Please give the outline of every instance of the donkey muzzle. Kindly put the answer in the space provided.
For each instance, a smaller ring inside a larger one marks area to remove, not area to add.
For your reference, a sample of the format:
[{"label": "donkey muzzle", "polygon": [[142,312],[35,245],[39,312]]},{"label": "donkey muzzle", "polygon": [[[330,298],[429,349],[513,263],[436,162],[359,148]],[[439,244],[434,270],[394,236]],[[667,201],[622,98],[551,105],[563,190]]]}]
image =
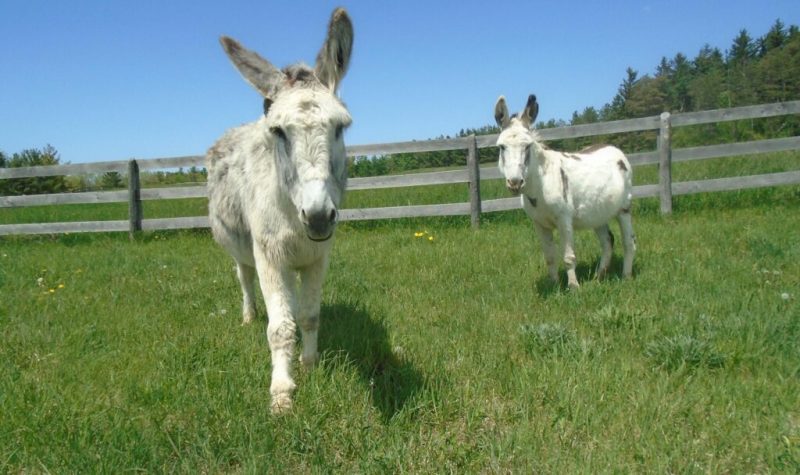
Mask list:
[{"label": "donkey muzzle", "polygon": [[521,191],[521,190],[525,183],[524,179],[520,178],[510,178],[506,180],[506,185],[507,189],[515,195],[518,195]]},{"label": "donkey muzzle", "polygon": [[305,228],[308,238],[314,241],[319,242],[326,241],[332,237],[338,218],[338,211],[334,208],[324,209],[311,211],[301,210],[300,218]]}]

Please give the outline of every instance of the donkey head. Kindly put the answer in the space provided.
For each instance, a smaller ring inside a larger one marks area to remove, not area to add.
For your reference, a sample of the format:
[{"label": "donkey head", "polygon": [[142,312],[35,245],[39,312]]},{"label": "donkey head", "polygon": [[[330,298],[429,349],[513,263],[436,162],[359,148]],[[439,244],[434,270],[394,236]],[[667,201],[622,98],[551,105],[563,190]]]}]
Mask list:
[{"label": "donkey head", "polygon": [[351,20],[344,9],[339,8],[334,11],[331,18],[326,39],[318,55],[313,69],[304,65],[295,65],[280,70],[254,52],[247,50],[232,38],[222,37],[220,41],[229,58],[243,76],[264,98],[265,115],[259,123],[263,125],[264,141],[267,153],[276,160],[282,185],[289,194],[308,237],[315,241],[325,241],[332,236],[338,217],[337,209],[342,200],[347,178],[347,167],[343,132],[350,124],[352,120],[345,106],[336,95],[336,90],[347,69],[352,50],[353,32]]},{"label": "donkey head", "polygon": [[509,116],[507,105],[504,97],[500,96],[495,107],[495,118],[501,132],[497,140],[497,145],[499,149],[499,158],[498,165],[500,170],[506,178],[506,186],[514,194],[519,194],[524,186],[532,153],[532,148],[535,143],[533,134],[530,129],[538,114],[538,105],[535,95],[530,95],[524,110],[520,115]]}]

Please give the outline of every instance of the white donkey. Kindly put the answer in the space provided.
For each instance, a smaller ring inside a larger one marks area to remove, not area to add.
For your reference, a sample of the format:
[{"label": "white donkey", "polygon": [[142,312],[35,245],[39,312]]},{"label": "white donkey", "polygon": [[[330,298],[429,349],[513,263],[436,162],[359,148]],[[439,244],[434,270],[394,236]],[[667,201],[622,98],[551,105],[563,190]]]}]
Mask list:
[{"label": "white donkey", "polygon": [[281,70],[227,36],[220,39],[223,48],[239,72],[264,98],[265,114],[259,120],[230,130],[209,149],[206,158],[208,173],[209,215],[213,236],[235,259],[243,296],[243,324],[251,323],[256,313],[253,277],[257,274],[268,312],[267,336],[272,358],[271,409],[275,413],[290,409],[295,384],[289,372],[295,344],[296,322],[301,327],[303,346],[301,361],[307,367],[315,364],[318,358],[317,343],[322,288],[340,205],[346,185],[347,171],[343,132],[352,122],[345,105],[336,97],[337,86],[347,70],[353,42],[352,22],[343,8],[332,13],[327,36],[313,69],[301,64]]},{"label": "white donkey", "polygon": [[576,260],[573,247],[573,229],[594,228],[602,247],[602,254],[597,273],[598,278],[604,277],[610,264],[613,248],[613,238],[607,222],[617,216],[624,242],[623,276],[630,277],[635,253],[635,240],[631,216],[632,186],[632,169],[623,152],[612,146],[593,146],[576,153],[566,153],[548,149],[540,140],[537,133],[531,127],[538,113],[538,104],[534,95],[530,95],[524,110],[519,116],[510,117],[504,96],[499,97],[495,107],[495,119],[502,131],[497,140],[499,151],[499,167],[506,179],[506,186],[513,194],[521,194],[522,207],[533,221],[535,229],[541,241],[550,278],[558,283],[558,267],[553,239],[553,230],[558,229],[561,239],[563,259],[567,268],[569,288],[579,287],[575,272]]}]

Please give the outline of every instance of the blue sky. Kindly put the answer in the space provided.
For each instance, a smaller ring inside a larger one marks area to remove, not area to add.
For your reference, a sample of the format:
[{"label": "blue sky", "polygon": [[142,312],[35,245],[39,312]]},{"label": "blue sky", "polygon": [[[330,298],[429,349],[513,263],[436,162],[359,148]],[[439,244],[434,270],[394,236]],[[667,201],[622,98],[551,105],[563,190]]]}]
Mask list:
[{"label": "blue sky", "polygon": [[800,24],[800,1],[765,0],[761,2],[732,0],[618,1],[380,1],[293,1],[39,0],[0,0],[0,149],[8,154],[51,144],[61,153],[62,162],[84,162],[202,154],[226,129],[258,118],[262,101],[230,65],[218,43],[219,34],[233,36],[280,67],[298,61],[313,63],[333,7],[340,5],[348,9],[355,27],[354,55],[340,91],[355,121],[345,137],[348,145],[432,138],[492,123],[494,102],[501,93],[507,96],[512,110],[521,108],[528,93],[536,93],[541,106],[539,119],[569,119],[574,111],[589,106],[600,107],[613,97],[629,66],[644,74],[653,72],[661,57],[682,52],[692,59],[705,43],[725,51],[742,27],[754,37],[762,36],[779,17],[786,24]]}]

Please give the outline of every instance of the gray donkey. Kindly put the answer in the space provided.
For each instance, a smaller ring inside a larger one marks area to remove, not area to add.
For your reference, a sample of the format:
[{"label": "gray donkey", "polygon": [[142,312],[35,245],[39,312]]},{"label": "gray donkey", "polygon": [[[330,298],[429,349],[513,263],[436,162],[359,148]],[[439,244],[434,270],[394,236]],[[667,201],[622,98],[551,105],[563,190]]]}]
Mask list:
[{"label": "gray donkey", "polygon": [[296,323],[301,327],[303,347],[300,361],[306,366],[313,366],[318,358],[317,342],[322,288],[340,205],[346,185],[347,169],[343,132],[352,121],[345,106],[336,95],[337,87],[347,69],[352,50],[353,32],[351,20],[342,8],[333,11],[326,39],[313,68],[300,64],[280,70],[257,54],[244,48],[233,39],[224,36],[220,40],[225,52],[242,75],[264,98],[265,115],[256,121],[230,130],[207,151],[209,218],[214,239],[234,257],[243,295],[243,324],[251,323],[255,315],[254,277],[257,273],[268,313],[267,335],[272,358],[271,407],[274,414],[290,409],[295,385],[290,372],[295,343]]}]

